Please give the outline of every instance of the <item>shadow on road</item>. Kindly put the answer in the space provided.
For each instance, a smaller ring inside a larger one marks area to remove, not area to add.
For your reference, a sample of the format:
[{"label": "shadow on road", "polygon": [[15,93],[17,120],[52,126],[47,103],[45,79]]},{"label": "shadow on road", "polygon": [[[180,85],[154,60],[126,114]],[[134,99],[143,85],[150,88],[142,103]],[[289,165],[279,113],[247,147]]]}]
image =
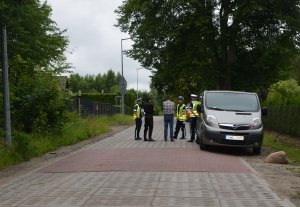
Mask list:
[{"label": "shadow on road", "polygon": [[252,150],[251,148],[245,148],[231,147],[227,147],[221,146],[223,147],[217,146],[208,146],[207,150],[206,151],[219,154],[233,155],[238,156],[256,156],[258,155],[253,155]]}]

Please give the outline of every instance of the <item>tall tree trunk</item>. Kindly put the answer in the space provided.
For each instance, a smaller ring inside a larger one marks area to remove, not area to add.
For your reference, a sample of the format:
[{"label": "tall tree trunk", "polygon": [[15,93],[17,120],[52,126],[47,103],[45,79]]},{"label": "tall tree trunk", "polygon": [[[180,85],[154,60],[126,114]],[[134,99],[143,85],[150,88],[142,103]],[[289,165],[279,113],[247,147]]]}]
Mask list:
[{"label": "tall tree trunk", "polygon": [[[220,85],[221,89],[230,90],[232,87],[232,69],[236,60],[235,50],[236,46],[236,26],[235,22],[231,22],[231,26],[228,26],[228,22],[230,17],[231,11],[230,4],[230,0],[222,0],[221,2],[220,17],[220,29],[221,49],[220,53],[221,51],[222,69],[220,79]],[[233,21],[235,20],[231,19],[229,20]]]}]

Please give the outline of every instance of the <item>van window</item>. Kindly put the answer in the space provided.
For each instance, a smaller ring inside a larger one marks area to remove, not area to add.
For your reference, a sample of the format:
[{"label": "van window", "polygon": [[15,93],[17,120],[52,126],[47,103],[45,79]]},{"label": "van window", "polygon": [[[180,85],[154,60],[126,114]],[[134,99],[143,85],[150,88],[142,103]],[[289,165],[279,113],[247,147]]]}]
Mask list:
[{"label": "van window", "polygon": [[254,94],[237,93],[225,92],[207,92],[206,95],[205,101],[205,105],[208,109],[221,110],[230,111],[251,112],[255,112],[259,111],[259,106],[257,96]]}]

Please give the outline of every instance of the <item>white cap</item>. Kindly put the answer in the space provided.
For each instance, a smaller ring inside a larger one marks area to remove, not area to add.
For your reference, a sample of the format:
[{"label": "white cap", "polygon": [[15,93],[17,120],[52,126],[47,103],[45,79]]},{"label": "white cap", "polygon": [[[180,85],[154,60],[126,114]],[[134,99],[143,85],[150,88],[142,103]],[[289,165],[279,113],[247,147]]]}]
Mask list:
[{"label": "white cap", "polygon": [[197,98],[197,95],[193,94],[191,94],[192,99],[193,98]]}]

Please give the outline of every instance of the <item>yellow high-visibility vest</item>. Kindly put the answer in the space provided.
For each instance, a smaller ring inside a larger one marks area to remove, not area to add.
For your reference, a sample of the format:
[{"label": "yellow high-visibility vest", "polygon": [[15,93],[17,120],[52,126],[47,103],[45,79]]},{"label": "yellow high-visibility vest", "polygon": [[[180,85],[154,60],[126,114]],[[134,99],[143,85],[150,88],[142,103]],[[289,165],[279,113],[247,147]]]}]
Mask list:
[{"label": "yellow high-visibility vest", "polygon": [[186,108],[185,104],[182,104],[180,107],[178,103],[177,108],[177,117],[179,121],[186,121]]},{"label": "yellow high-visibility vest", "polygon": [[197,106],[201,103],[197,101],[192,101],[193,107],[191,108],[190,106],[190,116],[191,118],[196,117],[200,116],[199,115],[197,110]]},{"label": "yellow high-visibility vest", "polygon": [[139,104],[136,104],[134,108],[133,114],[133,118],[136,119],[141,117],[141,112]]}]

